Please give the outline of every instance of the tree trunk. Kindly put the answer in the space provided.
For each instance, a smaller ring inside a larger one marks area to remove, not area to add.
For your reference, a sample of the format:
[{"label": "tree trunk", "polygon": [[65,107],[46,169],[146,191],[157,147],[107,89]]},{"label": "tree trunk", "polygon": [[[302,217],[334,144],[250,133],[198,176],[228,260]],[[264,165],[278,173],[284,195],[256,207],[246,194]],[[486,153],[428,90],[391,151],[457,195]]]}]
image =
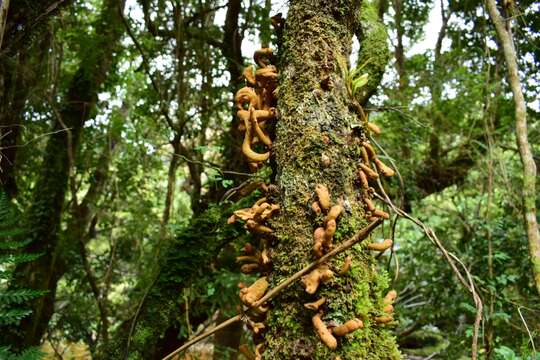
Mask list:
[{"label": "tree trunk", "polygon": [[387,43],[387,35],[385,26],[379,18],[378,9],[375,5],[376,2],[369,0],[362,1],[360,12],[361,12],[359,25],[355,33],[362,46],[359,50],[357,62],[357,66],[362,68],[364,73],[368,73],[369,75],[367,84],[360,89],[359,93],[354,96],[361,106],[366,105],[371,96],[374,95],[382,80],[386,66],[390,58],[390,54]]},{"label": "tree trunk", "polygon": [[48,290],[47,294],[32,303],[33,314],[22,321],[11,342],[19,346],[38,345],[53,313],[56,287],[60,275],[66,271],[58,265],[63,249],[58,244],[58,235],[67,186],[70,163],[67,146],[71,144],[71,151],[75,154],[84,123],[90,117],[96,103],[98,92],[113,64],[113,60],[123,29],[118,10],[119,2],[115,0],[105,0],[101,14],[96,23],[96,30],[91,39],[94,46],[83,48],[81,55],[81,64],[74,76],[64,97],[62,106],[47,145],[41,168],[39,177],[34,188],[32,207],[29,211],[28,218],[32,242],[29,248],[30,252],[43,254],[39,259],[24,265],[17,270],[25,287]]},{"label": "tree trunk", "polygon": [[405,68],[405,58],[403,42],[404,32],[404,28],[402,22],[402,17],[403,5],[402,0],[394,0],[395,21],[396,25],[397,40],[397,44],[394,51],[395,58],[396,62],[395,66],[398,74],[399,82],[399,90],[404,90],[407,86],[408,81]]},{"label": "tree trunk", "polygon": [[[361,142],[366,139],[366,131],[353,132],[351,125],[361,122],[351,110],[352,104],[343,76],[351,48],[352,37],[361,22],[360,1],[346,0],[329,2],[313,0],[292,0],[290,6],[284,36],[284,49],[280,71],[281,77],[278,103],[280,116],[278,120],[275,153],[277,165],[277,181],[281,196],[281,215],[271,223],[278,238],[273,254],[273,270],[271,281],[273,286],[314,260],[312,253],[314,229],[321,224],[321,217],[317,217],[309,210],[311,202],[315,200],[314,190],[318,183],[328,186],[333,204],[342,203],[346,211],[339,217],[334,242],[341,242],[366,225],[364,205],[356,180]],[[337,359],[400,359],[394,339],[384,327],[373,320],[380,313],[382,296],[387,282],[386,276],[377,271],[374,257],[363,247],[357,246],[329,261],[328,265],[337,273],[347,255],[353,255],[352,269],[344,276],[337,276],[321,286],[315,295],[309,295],[299,283],[285,290],[272,302],[265,338],[266,348],[263,359]],[[339,339],[337,348],[333,351],[323,343],[312,325],[312,318],[316,313],[305,308],[304,303],[312,302],[323,296],[326,298],[322,318],[327,325],[333,322],[340,324],[357,317],[364,322],[364,328]]]},{"label": "tree trunk", "polygon": [[164,207],[160,227],[160,236],[156,251],[156,257],[160,256],[159,255],[160,249],[160,245],[166,235],[166,228],[169,222],[170,217],[173,204],[175,188],[176,186],[176,173],[179,165],[180,145],[181,138],[177,133],[170,142],[173,149],[173,153],[169,164],[167,183],[167,188]]},{"label": "tree trunk", "polygon": [[60,10],[70,4],[72,0],[52,0],[30,1],[22,1],[4,0],[0,2],[0,32],[2,35],[2,41],[0,41],[0,58],[10,57],[22,51],[26,51],[30,45],[40,42],[34,36],[40,36],[44,29],[44,25]]},{"label": "tree trunk", "polygon": [[537,196],[535,188],[537,171],[528,138],[527,123],[526,117],[527,111],[521,84],[519,77],[516,53],[511,32],[511,23],[508,23],[508,28],[505,27],[504,21],[497,9],[496,4],[494,0],[487,0],[486,5],[491,18],[494,24],[501,43],[508,71],[508,79],[514,98],[517,142],[523,166],[523,186],[522,190],[523,210],[525,226],[529,243],[529,249],[533,268],[533,272],[536,288],[540,295],[540,235],[537,220],[536,205],[535,203]]},{"label": "tree trunk", "polygon": [[[229,86],[231,90],[233,99],[236,92],[245,83],[242,77],[243,59],[241,49],[243,39],[243,35],[240,25],[240,19],[242,11],[242,0],[230,0],[228,6],[226,16],[221,50],[226,62],[226,66],[230,76],[230,82]],[[224,168],[230,170],[247,172],[248,167],[242,155],[241,146],[243,136],[242,132],[238,129],[238,122],[234,114],[229,128],[225,136],[227,137],[225,142],[226,146],[223,151],[224,163]],[[219,200],[225,189],[220,188],[215,194],[213,200]],[[237,182],[240,182],[241,178],[237,176],[232,178]],[[236,113],[236,108],[231,108],[231,115]]]},{"label": "tree trunk", "polygon": [[1,49],[4,32],[7,19],[8,12],[9,6],[9,0],[4,0],[0,2],[0,49]]},{"label": "tree trunk", "polygon": [[13,198],[17,196],[17,185],[15,173],[16,158],[23,125],[23,115],[28,96],[47,71],[48,59],[51,39],[51,35],[48,31],[36,35],[36,44],[29,48],[23,48],[11,56],[0,56],[0,189]]},{"label": "tree trunk", "polygon": [[0,64],[0,188],[12,198],[16,196],[17,192],[17,185],[14,172],[18,144],[20,136],[22,124],[22,114],[31,86],[28,81],[29,76],[25,68],[28,63],[29,54],[23,51],[12,58],[12,61],[3,61]]}]

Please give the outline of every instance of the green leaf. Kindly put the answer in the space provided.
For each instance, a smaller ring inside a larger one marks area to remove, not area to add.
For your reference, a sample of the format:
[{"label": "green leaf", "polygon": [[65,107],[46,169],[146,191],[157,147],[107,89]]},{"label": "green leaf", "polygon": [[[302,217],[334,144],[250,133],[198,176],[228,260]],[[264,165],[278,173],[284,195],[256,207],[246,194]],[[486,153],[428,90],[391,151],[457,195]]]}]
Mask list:
[{"label": "green leaf", "polygon": [[21,320],[27,316],[32,313],[32,311],[27,309],[11,309],[6,311],[2,310],[0,312],[0,325],[10,325],[14,324],[14,325],[18,324]]},{"label": "green leaf", "polygon": [[46,291],[29,289],[8,289],[0,292],[0,304],[10,304],[14,303],[19,304],[41,296],[46,293]]},{"label": "green leaf", "polygon": [[368,73],[365,73],[359,77],[355,79],[353,79],[352,86],[352,92],[353,96],[357,93],[360,88],[366,85],[368,81],[369,75]]}]

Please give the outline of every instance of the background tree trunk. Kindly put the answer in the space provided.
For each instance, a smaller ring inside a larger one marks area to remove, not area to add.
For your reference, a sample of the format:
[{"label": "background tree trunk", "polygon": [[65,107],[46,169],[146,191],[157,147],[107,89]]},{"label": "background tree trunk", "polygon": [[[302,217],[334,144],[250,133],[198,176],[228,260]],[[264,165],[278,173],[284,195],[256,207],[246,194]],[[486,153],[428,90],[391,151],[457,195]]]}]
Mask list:
[{"label": "background tree trunk", "polygon": [[38,180],[34,188],[33,201],[28,217],[32,241],[28,251],[43,254],[38,260],[20,266],[17,272],[21,277],[21,283],[30,288],[48,290],[47,294],[33,302],[32,306],[33,314],[22,321],[20,327],[13,332],[14,340],[10,342],[23,346],[38,345],[47,327],[49,320],[53,313],[56,287],[59,278],[65,271],[59,263],[63,248],[57,246],[61,219],[67,187],[70,167],[78,144],[81,131],[86,120],[90,118],[97,100],[98,92],[112,67],[114,57],[123,29],[118,10],[119,2],[115,0],[105,0],[101,14],[96,23],[96,31],[89,40],[93,44],[81,49],[81,63],[71,82],[58,115],[54,122],[53,133],[48,140]]},{"label": "background tree trunk", "polygon": [[[159,255],[159,267],[156,280],[150,286],[142,280],[133,292],[138,295],[139,307],[122,324],[117,331],[113,333],[112,340],[102,356],[108,359],[117,359],[127,355],[148,358],[155,358],[166,355],[180,345],[185,338],[179,335],[182,330],[186,333],[182,307],[183,303],[179,302],[178,295],[186,288],[214,261],[222,247],[235,237],[226,234],[226,240],[216,240],[216,233],[228,234],[230,230],[225,218],[210,218],[216,214],[217,208],[201,211],[211,203],[217,202],[226,190],[222,185],[210,188],[202,201],[197,213],[191,219],[191,225],[164,246]],[[231,78],[230,88],[233,95],[240,86],[243,61],[241,51],[243,37],[239,25],[242,8],[241,0],[232,0],[228,3],[223,33],[223,40],[217,44],[226,61],[226,66]],[[243,138],[236,122],[232,122],[225,135],[227,145],[223,152],[225,170],[241,171],[247,168],[240,151],[240,144]],[[189,149],[179,142],[178,154],[190,159],[192,155]],[[200,165],[188,161],[190,175],[199,173]],[[177,256],[183,257],[185,254],[189,260],[189,266],[181,265],[181,270],[176,266],[182,262]],[[204,320],[191,318],[192,326]],[[199,305],[201,313],[209,309]],[[176,270],[180,276],[171,276]],[[191,257],[190,252],[198,254]]]},{"label": "background tree trunk", "polygon": [[[348,63],[352,38],[361,20],[360,1],[348,0],[328,2],[312,0],[293,0],[290,4],[284,35],[284,49],[280,69],[281,76],[278,106],[281,115],[278,122],[275,150],[277,166],[277,180],[281,196],[281,215],[272,222],[278,238],[273,255],[274,266],[271,281],[273,286],[313,261],[313,231],[323,219],[315,217],[308,209],[313,200],[316,183],[328,186],[333,204],[343,202],[346,212],[339,218],[334,242],[340,243],[366,224],[363,202],[356,181],[361,142],[367,138],[365,133],[353,133],[351,125],[361,122],[350,109],[352,100],[347,93],[346,80],[342,76]],[[387,330],[373,322],[372,317],[377,314],[386,284],[386,277],[377,271],[374,257],[359,245],[332,260],[329,265],[337,273],[346,255],[353,255],[352,269],[346,276],[338,277],[321,286],[315,295],[309,295],[299,283],[284,291],[274,300],[267,326],[265,359],[333,359],[339,356],[343,359],[400,359],[393,337]],[[316,313],[305,308],[303,304],[313,301],[323,296],[327,298],[323,318],[326,323],[333,321],[339,324],[356,317],[364,321],[364,328],[340,339],[337,350],[331,350],[322,343],[312,325],[311,317]],[[371,61],[386,61],[387,57],[380,59],[375,56]],[[323,156],[331,159],[329,164],[322,161]]]},{"label": "background tree trunk", "polygon": [[497,9],[496,4],[494,0],[487,0],[486,5],[491,18],[495,26],[504,54],[508,72],[508,80],[514,97],[516,130],[517,142],[523,166],[523,185],[522,192],[524,221],[526,229],[535,282],[538,293],[540,294],[540,235],[537,222],[536,201],[537,196],[536,191],[536,180],[537,171],[536,166],[528,139],[527,122],[526,118],[527,110],[518,71],[518,67],[516,53],[511,32],[511,20],[507,23],[507,27],[505,27],[504,21]]}]

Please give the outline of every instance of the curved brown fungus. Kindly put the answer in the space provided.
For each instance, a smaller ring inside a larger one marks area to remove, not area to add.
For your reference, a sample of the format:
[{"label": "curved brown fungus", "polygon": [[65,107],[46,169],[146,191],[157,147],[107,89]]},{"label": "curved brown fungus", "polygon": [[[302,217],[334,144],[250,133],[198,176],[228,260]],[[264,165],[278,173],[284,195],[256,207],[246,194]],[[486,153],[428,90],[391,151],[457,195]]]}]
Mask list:
[{"label": "curved brown fungus", "polygon": [[319,313],[312,317],[312,322],[314,327],[323,343],[331,349],[337,349],[337,341],[325,324],[321,318],[321,314]]}]

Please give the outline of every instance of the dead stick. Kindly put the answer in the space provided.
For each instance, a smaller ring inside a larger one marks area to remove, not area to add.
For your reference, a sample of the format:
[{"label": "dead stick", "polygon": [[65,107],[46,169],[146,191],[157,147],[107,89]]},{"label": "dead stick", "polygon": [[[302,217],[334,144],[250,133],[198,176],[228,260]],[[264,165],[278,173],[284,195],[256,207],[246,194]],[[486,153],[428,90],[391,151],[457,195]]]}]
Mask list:
[{"label": "dead stick", "polygon": [[242,316],[239,314],[235,316],[228,319],[216,326],[212,329],[188,341],[179,348],[162,359],[165,360],[170,359],[182,351],[194,344],[198,342],[220,330],[236,322],[241,320]]},{"label": "dead stick", "polygon": [[[347,240],[331,251],[294,274],[288,278],[271,290],[263,297],[253,304],[251,308],[255,308],[263,304],[277,295],[277,294],[290,285],[295,281],[325,262],[340,253],[350,248],[357,243],[363,240],[378,226],[383,222],[383,218],[379,218],[358,232],[351,238]],[[192,345],[202,340],[220,330],[236,322],[241,320],[243,315],[237,313],[237,315],[226,320],[210,330],[190,340],[161,360],[166,360],[170,359]]]}]

